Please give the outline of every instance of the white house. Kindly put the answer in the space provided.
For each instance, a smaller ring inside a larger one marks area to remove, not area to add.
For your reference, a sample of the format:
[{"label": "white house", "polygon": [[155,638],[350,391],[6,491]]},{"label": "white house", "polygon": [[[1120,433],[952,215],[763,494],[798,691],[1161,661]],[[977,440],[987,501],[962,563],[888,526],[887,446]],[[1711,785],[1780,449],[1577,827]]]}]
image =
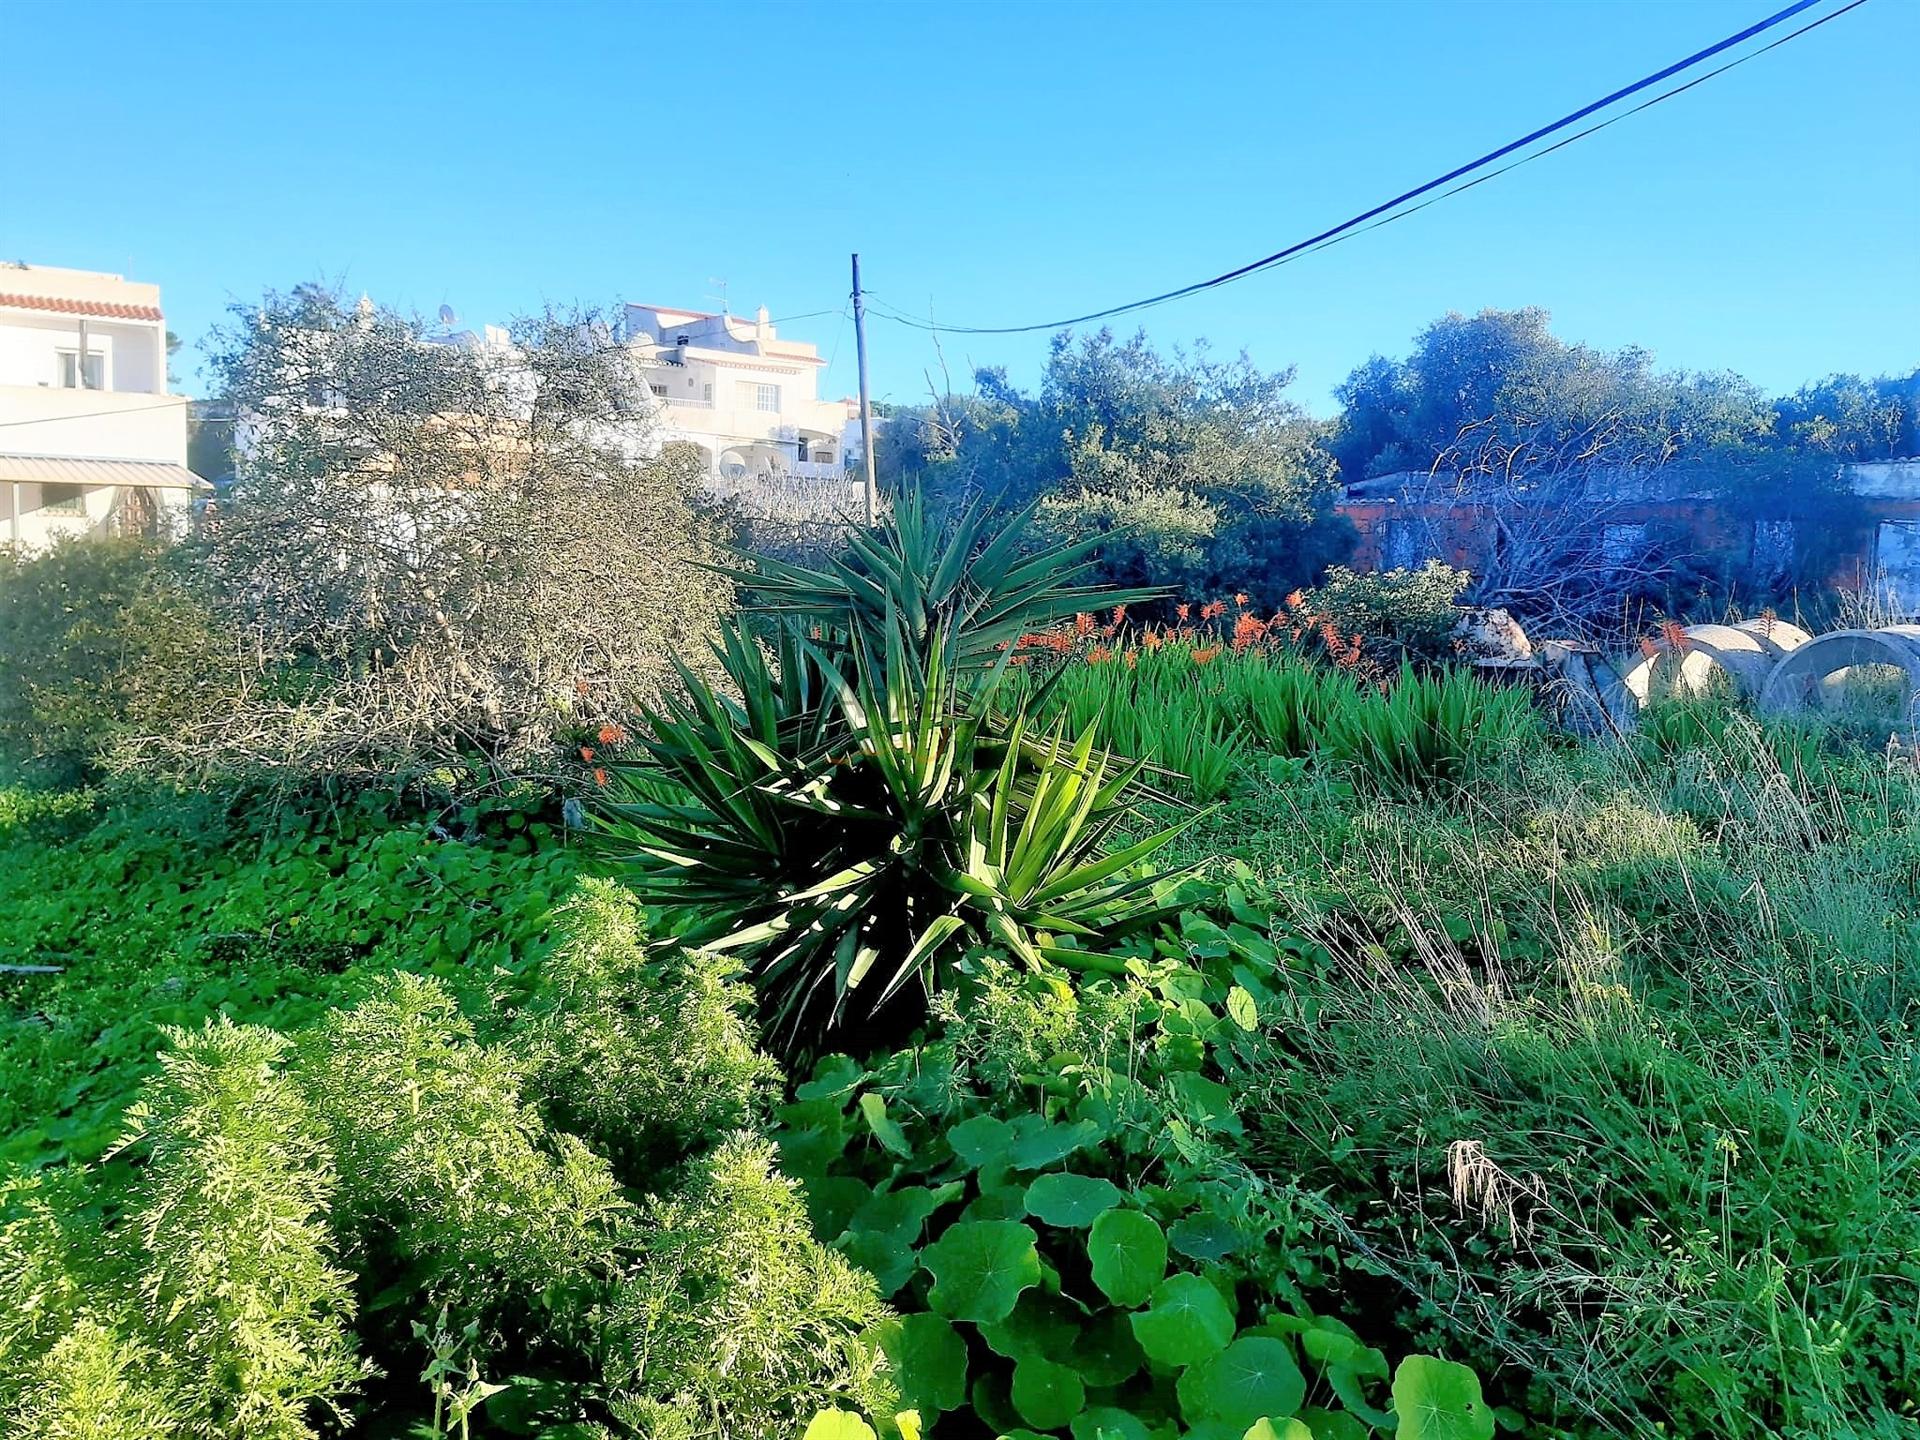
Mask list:
[{"label": "white house", "polygon": [[847,460],[858,456],[858,406],[846,400],[822,400],[817,395],[818,377],[826,363],[811,343],[780,339],[763,306],[754,319],[644,305],[625,305],[621,334],[660,405],[660,440],[689,442],[700,448],[709,474],[723,489],[751,482],[845,482]]},{"label": "white house", "polygon": [[159,533],[183,526],[200,483],[187,468],[187,397],[167,394],[165,326],[158,287],[105,273],[0,262],[0,543],[38,549],[62,534]]}]

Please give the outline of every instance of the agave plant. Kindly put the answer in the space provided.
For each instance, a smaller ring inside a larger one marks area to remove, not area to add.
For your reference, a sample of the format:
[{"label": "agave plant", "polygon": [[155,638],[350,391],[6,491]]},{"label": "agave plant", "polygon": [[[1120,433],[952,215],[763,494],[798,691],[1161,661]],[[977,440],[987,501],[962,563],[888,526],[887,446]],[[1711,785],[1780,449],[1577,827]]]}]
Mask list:
[{"label": "agave plant", "polygon": [[944,543],[933,544],[915,505],[903,504],[891,530],[860,538],[850,558],[820,572],[779,564],[754,581],[779,619],[767,648],[735,628],[717,650],[725,689],[682,667],[683,692],[648,716],[640,761],[610,768],[602,841],[646,899],[689,916],[684,941],[738,955],[759,996],[765,1034],[789,1054],[880,1041],[916,1020],[931,990],[953,982],[970,953],[987,946],[1037,966],[1119,967],[1098,953],[1098,942],[1164,917],[1163,875],[1139,873],[1140,864],[1191,820],[1111,850],[1115,830],[1136,818],[1131,802],[1142,768],[1101,752],[1095,729],[1036,728],[1024,700],[998,707],[1011,650],[1000,643],[1083,604],[1089,592],[1063,584],[1085,553],[1078,545],[1023,557],[1005,534],[983,539],[971,520]]}]

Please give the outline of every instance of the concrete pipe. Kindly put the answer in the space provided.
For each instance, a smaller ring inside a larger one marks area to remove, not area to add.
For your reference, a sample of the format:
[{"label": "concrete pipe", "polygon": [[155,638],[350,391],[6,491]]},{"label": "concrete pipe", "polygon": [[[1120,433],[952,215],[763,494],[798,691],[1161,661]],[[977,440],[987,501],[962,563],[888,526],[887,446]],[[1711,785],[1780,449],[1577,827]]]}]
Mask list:
[{"label": "concrete pipe", "polygon": [[1725,675],[1743,697],[1757,698],[1780,659],[1795,652],[1808,638],[1805,632],[1787,622],[1758,620],[1735,625],[1707,624],[1686,627],[1680,647],[1661,640],[1652,654],[1633,657],[1619,664],[1623,687],[1643,706],[1664,699],[1705,694],[1716,675]]},{"label": "concrete pipe", "polygon": [[1920,626],[1896,626],[1875,630],[1844,630],[1824,634],[1791,652],[1775,666],[1759,696],[1760,709],[1768,713],[1793,714],[1823,702],[1830,686],[1855,666],[1890,666],[1903,674],[1903,713],[1913,716],[1915,696],[1920,693]]}]

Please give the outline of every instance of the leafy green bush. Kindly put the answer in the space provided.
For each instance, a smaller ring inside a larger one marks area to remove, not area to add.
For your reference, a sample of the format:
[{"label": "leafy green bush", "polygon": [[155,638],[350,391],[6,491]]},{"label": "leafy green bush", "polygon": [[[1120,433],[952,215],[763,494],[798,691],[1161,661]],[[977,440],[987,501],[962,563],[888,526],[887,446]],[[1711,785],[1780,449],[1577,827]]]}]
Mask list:
[{"label": "leafy green bush", "polygon": [[765,606],[783,617],[775,662],[743,632],[730,631],[719,658],[738,700],[684,670],[685,694],[648,716],[641,763],[608,767],[614,782],[602,821],[606,851],[632,875],[643,900],[679,907],[689,942],[740,955],[774,1043],[804,1053],[836,1034],[864,1047],[907,1029],[970,948],[993,943],[1030,962],[1096,963],[1058,939],[1123,934],[1160,914],[1151,878],[1132,871],[1171,831],[1107,854],[1104,842],[1133,815],[1127,797],[1139,767],[1114,764],[1095,750],[1095,735],[1034,734],[1021,710],[1002,717],[993,702],[1013,644],[1026,626],[1054,619],[1084,598],[1068,582],[1086,565],[1084,546],[1022,554],[1019,519],[990,539],[972,521],[938,541],[910,503],[878,538],[856,537],[852,557],[818,573],[772,562],[759,584]]},{"label": "leafy green bush", "polygon": [[216,1014],[292,1032],[310,1024],[395,968],[434,972],[463,995],[478,996],[495,983],[495,971],[528,971],[549,950],[553,903],[575,874],[573,852],[540,798],[517,796],[447,814],[444,824],[368,794],[340,807],[259,806],[247,799],[129,790],[59,797],[0,790],[0,964],[60,968],[0,978],[0,1159],[32,1165],[97,1159],[120,1135],[121,1115],[154,1065],[163,1025],[194,1027]]},{"label": "leafy green bush", "polygon": [[1359,637],[1374,660],[1392,664],[1404,660],[1435,661],[1452,655],[1450,635],[1460,616],[1455,602],[1471,581],[1468,573],[1432,559],[1418,570],[1401,568],[1360,574],[1339,564],[1330,568],[1324,581],[1304,594],[1300,608],[1316,621],[1330,623],[1342,637]]},{"label": "leafy green bush", "polygon": [[122,742],[171,732],[231,700],[237,671],[235,651],[172,549],[148,540],[64,539],[42,552],[22,555],[0,548],[0,754],[15,763],[40,768],[65,781],[115,761]]},{"label": "leafy green bush", "polygon": [[33,1372],[26,1394],[12,1410],[3,1415],[10,1433],[48,1440],[170,1440],[183,1433],[180,1403],[154,1376],[164,1372],[158,1355],[144,1344],[128,1340],[90,1316],[81,1320],[59,1338]]}]

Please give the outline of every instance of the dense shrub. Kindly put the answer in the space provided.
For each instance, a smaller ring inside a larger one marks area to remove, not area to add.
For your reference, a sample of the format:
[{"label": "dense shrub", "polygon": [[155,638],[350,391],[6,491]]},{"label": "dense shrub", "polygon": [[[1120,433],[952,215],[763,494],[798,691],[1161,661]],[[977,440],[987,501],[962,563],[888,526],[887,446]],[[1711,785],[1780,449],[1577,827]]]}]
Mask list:
[{"label": "dense shrub", "polygon": [[99,767],[125,761],[124,746],[143,737],[172,732],[214,712],[233,696],[239,671],[236,648],[216,621],[202,588],[190,582],[187,559],[178,551],[155,542],[132,539],[66,539],[35,555],[0,548],[0,759],[50,772],[53,778],[70,780]]},{"label": "dense shrub", "polygon": [[166,1359],[165,1375],[194,1432],[224,1440],[291,1440],[308,1435],[321,1407],[338,1414],[367,1369],[355,1356],[350,1330],[355,1308],[327,1221],[336,1188],[332,1160],[301,1092],[280,1066],[289,1042],[273,1032],[220,1020],[196,1032],[172,1031],[173,1048],[129,1115],[133,1127],[126,1143],[140,1147],[147,1163],[134,1190],[130,1227],[138,1244],[138,1293],[147,1333]]},{"label": "dense shrub", "polygon": [[869,1275],[813,1241],[806,1211],[793,1182],[777,1172],[770,1144],[738,1136],[695,1163],[686,1184],[646,1207],[637,1271],[608,1305],[602,1342],[608,1355],[607,1383],[621,1393],[613,1412],[645,1437],[715,1440],[732,1435],[795,1435],[820,1408],[842,1408],[891,1420],[897,1393],[867,1333],[888,1314]]},{"label": "dense shrub", "polygon": [[751,991],[733,982],[728,962],[712,955],[647,949],[640,908],[630,893],[602,880],[585,880],[557,917],[567,941],[544,964],[513,1041],[528,1062],[527,1085],[554,1126],[589,1141],[630,1184],[645,1186],[695,1148],[708,1148],[733,1132],[753,1125],[771,1103],[780,1079],[776,1065],[756,1047],[756,1035],[744,1017],[751,1009]]},{"label": "dense shrub", "polygon": [[350,1258],[360,1272],[385,1286],[398,1277],[430,1307],[449,1306],[455,1325],[481,1320],[484,1345],[579,1347],[586,1342],[588,1315],[619,1269],[618,1251],[631,1211],[606,1163],[576,1138],[548,1130],[522,1092],[522,1068],[504,1049],[479,1045],[448,990],[430,978],[397,973],[371,998],[336,1014],[310,1034],[300,1075],[340,1163],[342,1180],[334,1219],[353,1240]]},{"label": "dense shrub", "polygon": [[1375,660],[1395,664],[1405,659],[1432,661],[1452,656],[1451,634],[1461,615],[1456,603],[1472,577],[1438,560],[1431,560],[1418,570],[1401,568],[1360,574],[1339,564],[1329,569],[1324,580],[1301,597],[1301,608],[1317,622],[1330,623],[1341,636],[1359,636],[1367,653]]}]

